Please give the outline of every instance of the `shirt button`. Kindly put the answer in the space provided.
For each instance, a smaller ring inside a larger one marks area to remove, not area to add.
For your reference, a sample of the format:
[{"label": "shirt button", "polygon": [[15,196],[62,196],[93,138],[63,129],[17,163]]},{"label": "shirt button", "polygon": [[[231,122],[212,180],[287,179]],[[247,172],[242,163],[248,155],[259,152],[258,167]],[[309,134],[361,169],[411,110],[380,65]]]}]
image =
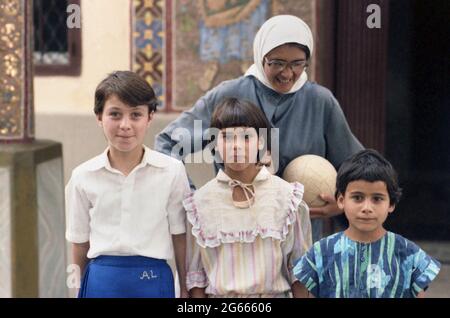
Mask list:
[{"label": "shirt button", "polygon": [[362,262],[366,261],[365,260],[364,256],[363,258],[362,256],[360,260],[362,261],[360,262]]}]

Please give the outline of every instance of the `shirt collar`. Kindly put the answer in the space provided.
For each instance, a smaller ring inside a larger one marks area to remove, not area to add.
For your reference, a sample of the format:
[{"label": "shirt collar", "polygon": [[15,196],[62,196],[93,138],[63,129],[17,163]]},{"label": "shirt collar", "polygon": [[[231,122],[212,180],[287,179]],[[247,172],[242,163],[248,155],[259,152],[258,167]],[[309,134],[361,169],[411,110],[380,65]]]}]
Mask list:
[{"label": "shirt collar", "polygon": [[[141,162],[138,166],[144,166],[147,164],[159,168],[163,168],[167,166],[167,160],[164,155],[151,149],[144,145],[144,154],[143,158]],[[96,157],[90,162],[88,166],[88,170],[93,171],[99,170],[103,168],[111,171],[116,169],[111,167],[108,156],[109,146],[101,154]]]},{"label": "shirt collar", "polygon": [[153,150],[144,145],[144,151],[145,149],[144,156],[142,162],[159,168],[163,168],[167,166],[168,164],[168,160],[165,155],[159,152]]},{"label": "shirt collar", "polygon": [[[263,166],[258,173],[252,183],[256,183],[255,182],[267,180],[271,175],[267,168],[264,166]],[[227,183],[232,180],[222,169],[220,169],[216,177],[217,180],[222,182],[226,182]]]}]

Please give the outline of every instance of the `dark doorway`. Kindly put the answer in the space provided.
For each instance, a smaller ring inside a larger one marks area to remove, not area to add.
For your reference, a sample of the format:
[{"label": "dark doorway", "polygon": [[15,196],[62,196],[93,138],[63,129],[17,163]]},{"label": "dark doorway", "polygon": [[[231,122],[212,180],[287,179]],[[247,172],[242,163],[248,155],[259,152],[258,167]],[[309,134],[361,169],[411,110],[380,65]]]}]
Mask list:
[{"label": "dark doorway", "polygon": [[387,220],[386,228],[413,240],[450,240],[450,67],[450,41],[448,17],[450,16],[450,2],[446,0],[423,1],[419,0],[396,0],[390,2],[387,91],[385,155],[397,169],[404,194],[396,210]]}]

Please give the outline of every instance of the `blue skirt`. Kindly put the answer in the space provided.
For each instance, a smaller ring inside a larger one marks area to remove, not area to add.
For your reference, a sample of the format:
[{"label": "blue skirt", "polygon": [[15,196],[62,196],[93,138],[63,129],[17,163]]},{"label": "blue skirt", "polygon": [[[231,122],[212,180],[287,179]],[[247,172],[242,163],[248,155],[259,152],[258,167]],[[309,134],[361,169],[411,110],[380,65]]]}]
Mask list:
[{"label": "blue skirt", "polygon": [[174,281],[172,271],[167,262],[163,260],[139,256],[99,256],[89,262],[86,268],[78,296],[80,298],[175,298]]}]

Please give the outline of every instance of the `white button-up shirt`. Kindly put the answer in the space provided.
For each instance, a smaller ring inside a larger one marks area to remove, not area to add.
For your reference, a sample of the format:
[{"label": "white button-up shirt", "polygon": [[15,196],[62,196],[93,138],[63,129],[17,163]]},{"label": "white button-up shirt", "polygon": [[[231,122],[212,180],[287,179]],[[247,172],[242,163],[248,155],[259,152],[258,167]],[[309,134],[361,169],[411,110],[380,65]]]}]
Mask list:
[{"label": "white button-up shirt", "polygon": [[100,255],[138,255],[162,259],[168,259],[173,258],[172,235],[185,233],[185,212],[182,203],[185,194],[189,192],[189,184],[183,163],[168,156],[144,147],[145,151],[141,163],[135,167],[127,177],[111,166],[107,155],[108,148],[100,155],[82,164],[73,170],[72,175],[65,189],[66,203],[66,240],[75,243],[91,242],[87,257],[94,258]]}]

